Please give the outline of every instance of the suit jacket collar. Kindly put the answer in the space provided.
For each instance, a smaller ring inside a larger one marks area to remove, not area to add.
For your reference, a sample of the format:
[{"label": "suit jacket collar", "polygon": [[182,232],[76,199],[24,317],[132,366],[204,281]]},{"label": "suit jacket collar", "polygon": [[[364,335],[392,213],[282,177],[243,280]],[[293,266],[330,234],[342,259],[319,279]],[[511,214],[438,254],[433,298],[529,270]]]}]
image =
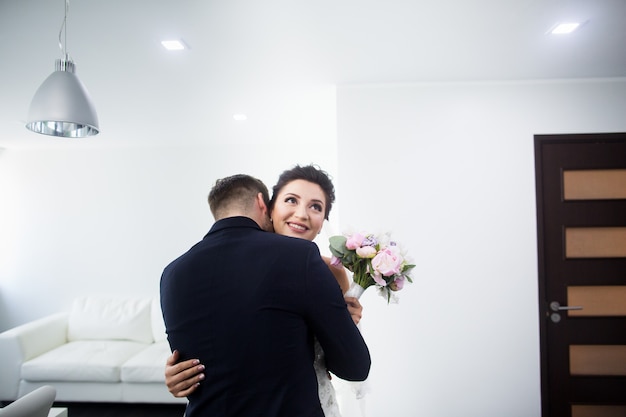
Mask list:
[{"label": "suit jacket collar", "polygon": [[207,236],[212,233],[228,228],[237,228],[246,227],[255,229],[262,230],[256,222],[250,218],[243,216],[236,216],[222,219],[215,222],[207,234]]}]

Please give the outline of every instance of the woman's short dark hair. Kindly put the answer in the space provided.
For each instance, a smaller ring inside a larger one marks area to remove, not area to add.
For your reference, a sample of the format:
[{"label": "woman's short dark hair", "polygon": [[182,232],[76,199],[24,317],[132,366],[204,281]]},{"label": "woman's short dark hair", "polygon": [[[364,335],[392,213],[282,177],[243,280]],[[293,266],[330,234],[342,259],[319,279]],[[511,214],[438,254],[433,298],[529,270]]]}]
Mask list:
[{"label": "woman's short dark hair", "polygon": [[297,165],[291,169],[283,171],[272,190],[273,194],[269,205],[270,209],[274,208],[275,200],[282,189],[289,183],[295,180],[304,180],[319,185],[325,195],[326,199],[325,219],[328,220],[330,211],[335,200],[335,189],[329,174],[316,165],[311,165],[303,166]]}]

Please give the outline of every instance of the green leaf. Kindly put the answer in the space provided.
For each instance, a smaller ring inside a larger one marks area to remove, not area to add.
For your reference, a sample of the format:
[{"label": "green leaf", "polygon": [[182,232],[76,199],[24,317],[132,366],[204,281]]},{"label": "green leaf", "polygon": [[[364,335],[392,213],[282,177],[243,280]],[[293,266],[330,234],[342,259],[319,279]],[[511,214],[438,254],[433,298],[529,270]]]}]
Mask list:
[{"label": "green leaf", "polygon": [[333,236],[328,239],[330,243],[329,247],[332,254],[333,255],[338,258],[343,259],[346,255],[348,253],[348,249],[346,247],[347,238],[344,236]]}]

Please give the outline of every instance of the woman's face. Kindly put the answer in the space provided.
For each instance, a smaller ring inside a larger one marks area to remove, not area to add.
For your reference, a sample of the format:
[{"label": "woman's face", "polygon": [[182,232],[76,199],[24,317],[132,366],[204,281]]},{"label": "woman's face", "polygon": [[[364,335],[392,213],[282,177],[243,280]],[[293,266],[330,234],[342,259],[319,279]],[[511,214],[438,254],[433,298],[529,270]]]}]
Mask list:
[{"label": "woman's face", "polygon": [[275,232],[282,235],[306,239],[312,241],[320,231],[324,223],[326,204],[326,197],[321,187],[317,184],[302,179],[298,179],[288,183],[281,189],[276,197],[271,216]]}]

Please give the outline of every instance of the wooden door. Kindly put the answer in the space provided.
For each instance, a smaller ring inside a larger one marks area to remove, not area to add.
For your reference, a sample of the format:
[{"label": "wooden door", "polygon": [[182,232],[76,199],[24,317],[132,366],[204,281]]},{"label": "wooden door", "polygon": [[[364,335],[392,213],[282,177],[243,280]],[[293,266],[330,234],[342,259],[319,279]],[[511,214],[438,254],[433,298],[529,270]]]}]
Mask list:
[{"label": "wooden door", "polygon": [[626,133],[607,134],[555,135],[535,135],[535,151],[537,204],[542,411],[543,417],[626,417]]}]

